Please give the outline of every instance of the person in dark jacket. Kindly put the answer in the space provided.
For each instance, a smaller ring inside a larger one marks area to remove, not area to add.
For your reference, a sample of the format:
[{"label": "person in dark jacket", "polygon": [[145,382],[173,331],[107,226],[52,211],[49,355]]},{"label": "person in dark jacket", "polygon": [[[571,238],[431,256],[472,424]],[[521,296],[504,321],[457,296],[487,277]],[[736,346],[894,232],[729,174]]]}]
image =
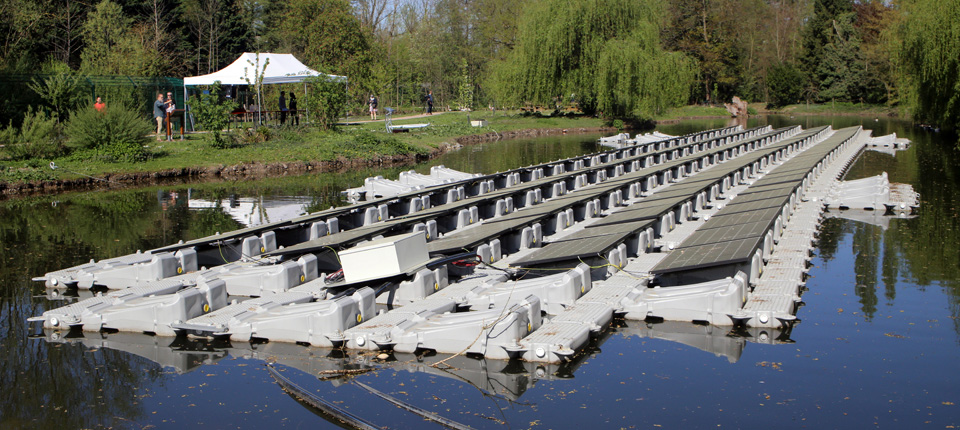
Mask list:
[{"label": "person in dark jacket", "polygon": [[287,112],[288,111],[286,101],[285,92],[281,90],[279,98],[280,122],[281,125],[285,124]]},{"label": "person in dark jacket", "polygon": [[291,123],[294,125],[299,126],[299,116],[298,112],[297,101],[294,93],[290,93],[289,109],[292,115],[291,119]]}]

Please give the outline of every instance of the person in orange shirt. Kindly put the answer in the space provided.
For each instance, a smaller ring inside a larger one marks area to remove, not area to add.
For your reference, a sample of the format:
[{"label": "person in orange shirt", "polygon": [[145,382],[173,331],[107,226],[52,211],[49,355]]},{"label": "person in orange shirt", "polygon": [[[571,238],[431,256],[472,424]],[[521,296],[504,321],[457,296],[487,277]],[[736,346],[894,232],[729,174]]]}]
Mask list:
[{"label": "person in orange shirt", "polygon": [[97,111],[103,113],[106,107],[106,106],[104,102],[102,102],[101,97],[97,97],[95,102],[94,107]]}]

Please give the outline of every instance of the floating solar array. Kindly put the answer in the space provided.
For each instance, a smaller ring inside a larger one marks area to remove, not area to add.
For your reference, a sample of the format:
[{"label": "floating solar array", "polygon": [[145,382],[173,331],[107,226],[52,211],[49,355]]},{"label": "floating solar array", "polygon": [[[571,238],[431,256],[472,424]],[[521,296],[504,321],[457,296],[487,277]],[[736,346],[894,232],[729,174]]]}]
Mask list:
[{"label": "floating solar array", "polygon": [[659,264],[653,268],[652,273],[659,275],[750,261],[764,244],[767,234],[785,220],[791,199],[796,199],[796,192],[804,186],[807,175],[820,166],[827,154],[855,136],[860,128],[852,127],[838,131],[822,142],[793,157],[784,164],[758,180],[718,212],[701,227],[685,240]]}]

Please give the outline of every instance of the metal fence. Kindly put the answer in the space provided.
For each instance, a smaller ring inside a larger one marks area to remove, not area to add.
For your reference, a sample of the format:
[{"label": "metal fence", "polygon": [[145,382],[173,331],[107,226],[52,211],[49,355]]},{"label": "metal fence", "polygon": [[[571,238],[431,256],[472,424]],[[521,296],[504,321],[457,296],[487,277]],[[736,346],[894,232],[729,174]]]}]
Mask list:
[{"label": "metal fence", "polygon": [[[145,118],[152,116],[152,104],[158,93],[172,92],[179,107],[183,107],[183,79],[168,77],[106,76],[69,75],[78,82],[77,95],[81,102],[86,98],[91,105],[99,95],[105,103],[123,103],[128,106],[138,108],[142,111]],[[34,83],[42,83],[54,75],[40,74],[0,74],[0,99],[0,125],[14,124],[18,126],[29,106],[36,108],[44,108],[46,102],[29,86]]]}]

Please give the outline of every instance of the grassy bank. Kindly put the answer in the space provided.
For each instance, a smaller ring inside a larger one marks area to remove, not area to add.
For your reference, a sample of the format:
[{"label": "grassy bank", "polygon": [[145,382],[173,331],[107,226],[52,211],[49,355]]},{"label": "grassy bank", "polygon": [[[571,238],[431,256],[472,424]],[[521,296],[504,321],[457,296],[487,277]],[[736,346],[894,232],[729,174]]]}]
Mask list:
[{"label": "grassy bank", "polygon": [[[110,162],[92,152],[79,152],[53,160],[0,161],[0,182],[14,183],[79,179],[87,175],[95,177],[186,169],[195,171],[226,166],[253,164],[265,165],[300,162],[311,163],[350,160],[374,160],[386,157],[429,154],[445,143],[452,143],[457,137],[532,129],[570,129],[603,127],[603,121],[595,118],[573,116],[557,118],[519,115],[515,112],[474,112],[469,115],[470,120],[487,119],[488,127],[470,127],[467,112],[449,112],[426,117],[394,120],[395,125],[419,123],[430,123],[429,127],[405,133],[387,134],[383,121],[341,126],[337,131],[319,131],[311,127],[267,128],[265,133],[253,133],[238,139],[231,147],[224,149],[215,148],[211,137],[204,133],[190,134],[182,141],[163,142],[151,141],[147,146],[148,158],[140,162]],[[52,161],[59,167],[53,171],[48,165]]]},{"label": "grassy bank", "polygon": [[907,117],[905,109],[897,107],[892,107],[885,105],[876,105],[856,103],[840,102],[833,103],[811,104],[798,104],[788,105],[781,108],[771,109],[767,109],[764,104],[751,104],[750,106],[756,108],[759,113],[764,114],[793,115],[844,115],[876,117],[880,116],[897,117]]}]

